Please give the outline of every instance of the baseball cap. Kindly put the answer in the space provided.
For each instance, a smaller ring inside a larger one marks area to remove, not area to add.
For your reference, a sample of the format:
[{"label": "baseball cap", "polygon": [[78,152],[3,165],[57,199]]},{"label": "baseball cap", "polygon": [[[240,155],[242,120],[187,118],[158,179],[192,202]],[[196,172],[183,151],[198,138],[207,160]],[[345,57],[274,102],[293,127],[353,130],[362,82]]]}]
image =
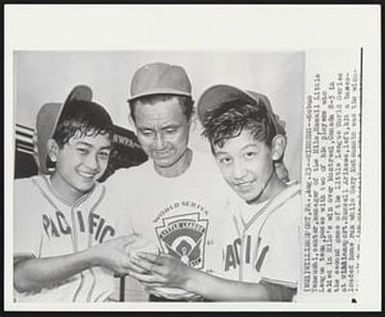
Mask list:
[{"label": "baseball cap", "polygon": [[167,94],[187,96],[191,96],[191,82],[185,70],[181,66],[164,63],[150,63],[152,64],[147,64],[141,67],[135,72],[131,82],[129,101],[145,96],[157,94]]},{"label": "baseball cap", "polygon": [[265,95],[249,90],[244,90],[228,85],[215,85],[205,90],[198,100],[197,107],[198,117],[202,123],[206,120],[209,114],[215,109],[221,106],[222,104],[237,100],[241,100],[247,102],[247,103],[265,107],[267,115],[273,124],[277,133],[285,135],[284,122],[280,120],[278,116],[274,114],[269,99]]},{"label": "baseball cap", "polygon": [[45,104],[39,109],[36,120],[36,133],[35,140],[37,148],[37,152],[35,155],[40,173],[47,174],[49,173],[46,163],[48,153],[47,144],[48,140],[52,137],[60,120],[60,118],[70,101],[75,100],[79,100],[92,101],[92,90],[88,86],[82,85],[78,85],[73,88],[64,103],[49,103]]}]

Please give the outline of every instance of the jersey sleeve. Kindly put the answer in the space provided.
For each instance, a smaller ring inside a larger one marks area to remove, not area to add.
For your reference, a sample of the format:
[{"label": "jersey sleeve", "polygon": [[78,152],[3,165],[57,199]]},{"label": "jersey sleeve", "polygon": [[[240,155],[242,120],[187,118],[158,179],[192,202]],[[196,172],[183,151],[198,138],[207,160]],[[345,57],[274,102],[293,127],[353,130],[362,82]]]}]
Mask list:
[{"label": "jersey sleeve", "polygon": [[22,181],[15,181],[14,186],[14,214],[13,212],[14,224],[13,230],[14,236],[14,243],[13,248],[14,258],[29,257],[39,257],[41,240],[42,235],[41,218],[39,215],[38,205],[35,199],[43,199],[30,192],[33,190],[32,185],[28,187],[27,179]]},{"label": "jersey sleeve", "polygon": [[[273,228],[272,233],[269,237],[270,241],[268,255],[262,266],[260,271],[262,280],[281,285],[294,288],[298,287],[300,271],[300,256],[301,252],[300,247],[300,234],[299,230],[300,226],[300,209],[288,213],[287,218],[281,218],[279,223],[272,223]],[[288,208],[294,208],[291,204]],[[299,205],[295,207],[299,209]]]}]

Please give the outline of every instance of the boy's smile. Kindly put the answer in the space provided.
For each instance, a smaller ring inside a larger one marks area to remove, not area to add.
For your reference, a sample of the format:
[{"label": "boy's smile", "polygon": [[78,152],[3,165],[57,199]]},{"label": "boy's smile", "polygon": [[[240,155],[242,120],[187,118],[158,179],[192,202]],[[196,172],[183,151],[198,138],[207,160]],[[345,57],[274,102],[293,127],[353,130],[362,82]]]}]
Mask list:
[{"label": "boy's smile", "polygon": [[69,201],[73,202],[92,189],[95,183],[103,174],[107,168],[111,147],[111,141],[108,135],[86,136],[80,136],[76,133],[61,149],[57,149],[56,154],[57,161],[55,171],[51,178],[52,184],[56,191]]}]

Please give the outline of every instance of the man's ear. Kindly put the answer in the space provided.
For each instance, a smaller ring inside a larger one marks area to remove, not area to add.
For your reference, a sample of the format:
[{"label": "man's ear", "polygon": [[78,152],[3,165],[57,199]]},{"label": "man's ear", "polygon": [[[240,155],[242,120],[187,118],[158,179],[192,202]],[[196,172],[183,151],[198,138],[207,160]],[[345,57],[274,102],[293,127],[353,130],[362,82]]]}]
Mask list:
[{"label": "man's ear", "polygon": [[193,114],[188,121],[188,123],[190,131],[194,130],[196,127],[196,118]]},{"label": "man's ear", "polygon": [[279,134],[273,138],[272,143],[271,150],[272,148],[272,160],[274,161],[278,161],[282,159],[286,146],[286,139],[283,135]]},{"label": "man's ear", "polygon": [[128,121],[131,126],[135,127],[136,125],[135,126],[135,121],[130,113],[128,116]]},{"label": "man's ear", "polygon": [[58,153],[59,149],[59,146],[55,140],[51,138],[51,139],[48,140],[47,145],[47,153],[49,158],[52,162],[56,162],[57,160]]}]

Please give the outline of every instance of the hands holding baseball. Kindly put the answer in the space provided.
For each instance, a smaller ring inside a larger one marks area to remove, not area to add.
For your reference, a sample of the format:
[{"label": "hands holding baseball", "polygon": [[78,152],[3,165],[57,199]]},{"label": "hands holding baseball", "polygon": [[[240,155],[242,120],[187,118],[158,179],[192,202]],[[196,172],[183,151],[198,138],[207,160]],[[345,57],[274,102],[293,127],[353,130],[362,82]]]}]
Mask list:
[{"label": "hands holding baseball", "polygon": [[140,270],[134,270],[129,274],[149,288],[164,287],[186,288],[190,272],[195,269],[188,266],[178,259],[168,254],[157,254],[146,252],[139,252],[136,256],[131,258],[131,261],[136,268]]},{"label": "hands holding baseball", "polygon": [[190,276],[195,270],[178,259],[170,255],[157,252],[156,245],[149,240],[138,234],[130,235],[112,239],[101,244],[93,246],[89,251],[93,260],[93,264],[108,268],[121,275],[128,274],[143,284],[149,291],[162,297],[173,298],[192,298],[198,296],[194,293],[189,292],[187,286]]}]

